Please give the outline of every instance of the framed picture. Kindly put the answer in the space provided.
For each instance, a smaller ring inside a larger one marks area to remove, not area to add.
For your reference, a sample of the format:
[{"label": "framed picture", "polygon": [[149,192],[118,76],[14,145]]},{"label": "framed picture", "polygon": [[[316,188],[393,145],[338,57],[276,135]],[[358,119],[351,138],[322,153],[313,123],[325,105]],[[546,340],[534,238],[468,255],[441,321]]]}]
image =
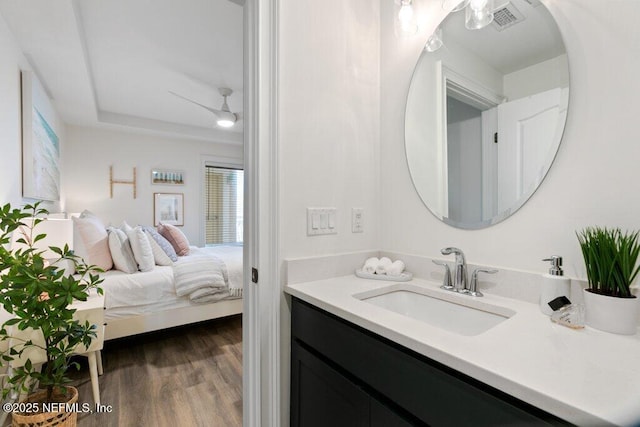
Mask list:
[{"label": "framed picture", "polygon": [[29,71],[21,71],[22,110],[23,197],[40,200],[55,201],[60,200],[60,154],[59,139],[49,118],[55,119],[54,110],[42,86],[34,74]]},{"label": "framed picture", "polygon": [[153,169],[151,171],[151,180],[152,184],[167,185],[184,185],[184,172],[179,170]]},{"label": "framed picture", "polygon": [[181,193],[154,193],[154,226],[157,226],[161,222],[165,224],[170,224],[178,226],[184,225],[184,195]]}]

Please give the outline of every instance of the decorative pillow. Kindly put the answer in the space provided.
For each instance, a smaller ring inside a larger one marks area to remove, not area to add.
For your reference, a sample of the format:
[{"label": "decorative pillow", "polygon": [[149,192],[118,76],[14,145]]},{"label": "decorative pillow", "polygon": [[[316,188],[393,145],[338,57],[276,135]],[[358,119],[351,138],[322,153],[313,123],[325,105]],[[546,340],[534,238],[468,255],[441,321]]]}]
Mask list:
[{"label": "decorative pillow", "polygon": [[146,235],[140,226],[138,226],[126,233],[130,242],[134,257],[138,265],[138,269],[143,272],[150,271],[155,267],[155,262],[150,243]]},{"label": "decorative pillow", "polygon": [[188,240],[181,230],[174,226],[170,224],[166,224],[160,223],[157,228],[158,232],[169,241],[175,250],[178,256],[184,256],[189,254],[190,249]]},{"label": "decorative pillow", "polygon": [[126,221],[123,221],[123,222],[120,227],[120,229],[126,233],[127,233],[133,229]]},{"label": "decorative pillow", "polygon": [[107,229],[108,233],[108,237],[109,247],[114,265],[116,269],[130,274],[138,271],[138,266],[136,261],[128,238],[125,232],[115,227],[110,227]]},{"label": "decorative pillow", "polygon": [[155,228],[147,226],[143,226],[143,229],[147,235],[151,240],[155,241],[158,245],[165,253],[169,257],[171,261],[176,262],[178,258],[175,250],[171,244],[168,240],[158,233]]},{"label": "decorative pillow", "polygon": [[169,257],[156,241],[149,234],[146,229],[144,231],[147,236],[148,240],[150,244],[155,262],[156,265],[165,266],[169,266],[173,265],[173,261]]},{"label": "decorative pillow", "polygon": [[113,267],[113,262],[109,248],[107,231],[104,225],[99,218],[85,210],[80,217],[72,217],[74,229],[74,251],[79,256],[89,265],[94,265],[106,271]]}]

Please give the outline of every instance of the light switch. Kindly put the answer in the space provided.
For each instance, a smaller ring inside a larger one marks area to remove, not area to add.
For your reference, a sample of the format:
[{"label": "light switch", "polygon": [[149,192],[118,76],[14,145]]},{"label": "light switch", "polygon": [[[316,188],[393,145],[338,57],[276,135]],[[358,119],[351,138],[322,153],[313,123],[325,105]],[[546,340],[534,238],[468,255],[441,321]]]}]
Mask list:
[{"label": "light switch", "polygon": [[327,229],[328,227],[328,213],[324,212],[322,213],[320,213],[320,228],[323,229]]},{"label": "light switch", "polygon": [[336,208],[307,208],[307,235],[309,236],[329,234],[337,234],[336,223]]},{"label": "light switch", "polygon": [[329,212],[328,217],[328,228],[331,229],[335,229],[336,223],[336,214],[334,210],[333,212]]}]

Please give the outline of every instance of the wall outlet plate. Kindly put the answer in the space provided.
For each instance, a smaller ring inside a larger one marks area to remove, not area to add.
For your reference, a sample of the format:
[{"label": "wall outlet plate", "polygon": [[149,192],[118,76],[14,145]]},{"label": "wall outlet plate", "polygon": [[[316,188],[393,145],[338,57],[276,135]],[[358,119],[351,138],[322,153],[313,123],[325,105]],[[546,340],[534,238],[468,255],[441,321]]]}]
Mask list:
[{"label": "wall outlet plate", "polygon": [[363,220],[364,210],[363,208],[352,208],[352,233],[363,233],[364,229],[364,224]]}]

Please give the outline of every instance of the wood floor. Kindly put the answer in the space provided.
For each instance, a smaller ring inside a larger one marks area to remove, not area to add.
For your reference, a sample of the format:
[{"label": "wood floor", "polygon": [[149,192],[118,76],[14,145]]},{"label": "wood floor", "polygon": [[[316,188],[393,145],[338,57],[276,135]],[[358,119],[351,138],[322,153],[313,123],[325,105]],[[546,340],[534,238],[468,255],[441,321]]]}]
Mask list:
[{"label": "wood floor", "polygon": [[[101,404],[113,406],[112,413],[79,414],[78,425],[82,427],[101,426],[136,426],[225,427],[242,425],[242,339],[241,316],[237,315],[194,325],[107,342],[102,353],[104,373],[100,378]],[[93,404],[90,379],[87,366],[84,362],[81,371],[73,374],[75,386],[79,389],[80,401]]]}]

